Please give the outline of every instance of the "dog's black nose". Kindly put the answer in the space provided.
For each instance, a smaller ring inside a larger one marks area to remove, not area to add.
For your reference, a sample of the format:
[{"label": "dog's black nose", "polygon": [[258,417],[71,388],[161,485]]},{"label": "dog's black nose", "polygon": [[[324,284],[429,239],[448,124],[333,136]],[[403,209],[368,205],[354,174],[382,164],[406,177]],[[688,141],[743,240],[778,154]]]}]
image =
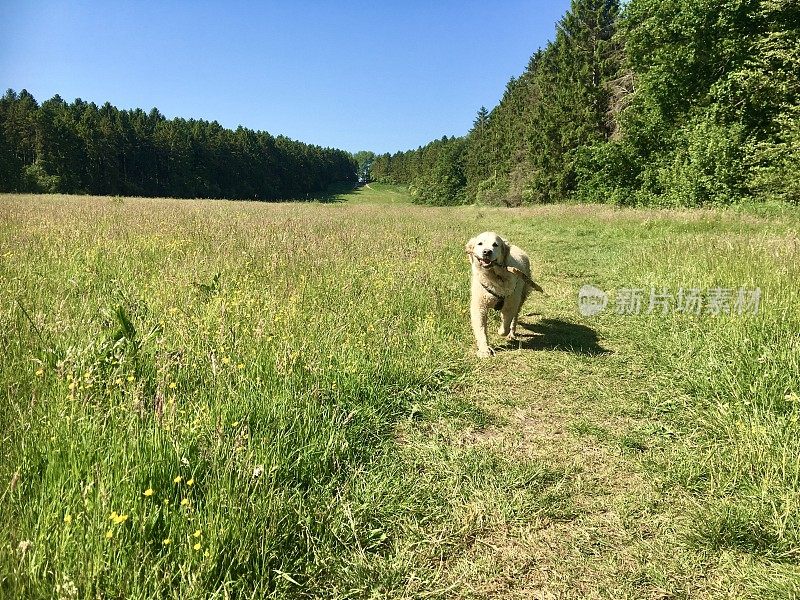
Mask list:
[{"label": "dog's black nose", "polygon": [[491,255],[492,251],[491,249],[484,249],[483,251],[483,255],[486,256],[487,256]]}]

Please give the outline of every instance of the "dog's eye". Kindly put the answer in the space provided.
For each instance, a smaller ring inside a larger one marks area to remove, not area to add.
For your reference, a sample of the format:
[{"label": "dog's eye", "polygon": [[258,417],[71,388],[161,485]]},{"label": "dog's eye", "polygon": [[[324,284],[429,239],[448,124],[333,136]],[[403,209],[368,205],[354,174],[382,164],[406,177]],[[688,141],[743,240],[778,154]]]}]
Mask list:
[{"label": "dog's eye", "polygon": [[493,247],[497,247],[498,245],[499,244],[495,242],[494,244],[493,242]]},{"label": "dog's eye", "polygon": [[478,242],[477,244],[478,246],[482,245],[482,242]]}]

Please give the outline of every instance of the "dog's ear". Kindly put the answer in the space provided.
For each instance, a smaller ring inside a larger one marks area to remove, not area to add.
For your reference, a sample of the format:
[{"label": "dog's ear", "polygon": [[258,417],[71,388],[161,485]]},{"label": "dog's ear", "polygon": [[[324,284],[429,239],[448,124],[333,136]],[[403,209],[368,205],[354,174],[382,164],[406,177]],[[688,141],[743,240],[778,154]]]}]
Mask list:
[{"label": "dog's ear", "polygon": [[510,253],[511,244],[504,238],[500,238],[501,240],[501,251],[502,261],[504,265],[507,264]]},{"label": "dog's ear", "polygon": [[465,253],[470,256],[474,253],[475,239],[473,236],[466,244],[465,247]]}]

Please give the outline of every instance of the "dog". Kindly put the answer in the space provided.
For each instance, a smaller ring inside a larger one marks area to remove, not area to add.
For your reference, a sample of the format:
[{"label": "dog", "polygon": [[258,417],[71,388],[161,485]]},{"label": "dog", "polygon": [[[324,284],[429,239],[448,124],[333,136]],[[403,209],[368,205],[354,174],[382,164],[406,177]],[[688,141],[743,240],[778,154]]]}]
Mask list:
[{"label": "dog", "polygon": [[543,291],[531,278],[530,260],[527,254],[520,248],[511,244],[494,232],[483,232],[466,242],[465,250],[471,263],[471,288],[470,315],[471,325],[477,344],[477,356],[482,357],[494,356],[494,350],[489,346],[487,331],[488,310],[493,308],[501,313],[501,325],[497,333],[509,340],[515,340],[518,314],[524,302],[532,290]]}]

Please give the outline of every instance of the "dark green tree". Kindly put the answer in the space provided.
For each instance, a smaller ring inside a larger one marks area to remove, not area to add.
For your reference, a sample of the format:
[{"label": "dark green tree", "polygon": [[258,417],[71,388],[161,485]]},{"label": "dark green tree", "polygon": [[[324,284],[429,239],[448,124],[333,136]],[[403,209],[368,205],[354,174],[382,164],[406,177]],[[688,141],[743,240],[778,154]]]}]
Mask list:
[{"label": "dark green tree", "polygon": [[631,0],[625,11],[620,34],[625,46],[625,63],[619,77],[634,82],[616,118],[620,134],[610,143],[585,150],[580,194],[587,199],[609,198],[621,202],[693,205],[737,202],[748,197],[771,197],[798,201],[798,187],[788,182],[797,181],[798,79],[797,63],[800,58],[800,7],[789,0],[689,0],[678,3],[662,0]]},{"label": "dark green tree", "polygon": [[355,183],[357,163],[344,151],[304,144],[281,136],[275,138],[267,133],[238,128],[234,133],[217,123],[202,120],[166,119],[156,108],[147,113],[141,110],[121,111],[107,102],[101,107],[78,99],[67,105],[58,95],[39,106],[29,93],[9,90],[0,101],[0,191],[82,192],[96,194],[123,194],[184,197],[217,197],[259,199],[304,198],[327,189],[331,184]]}]

